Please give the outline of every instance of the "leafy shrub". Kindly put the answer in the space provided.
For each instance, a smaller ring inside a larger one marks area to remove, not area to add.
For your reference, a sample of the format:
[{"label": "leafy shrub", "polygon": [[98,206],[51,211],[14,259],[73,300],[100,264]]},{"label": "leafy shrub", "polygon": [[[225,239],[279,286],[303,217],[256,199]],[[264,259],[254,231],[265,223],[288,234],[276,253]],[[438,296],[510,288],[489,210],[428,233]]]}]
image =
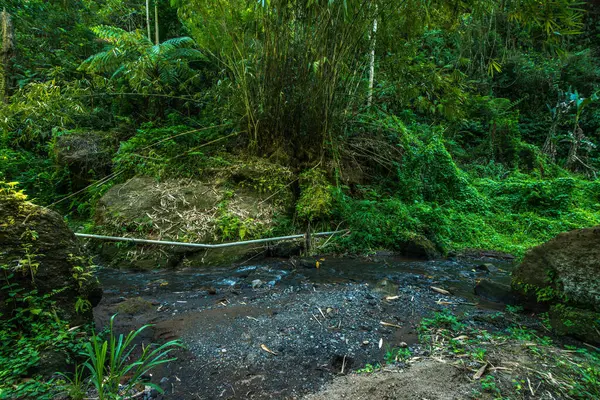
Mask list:
[{"label": "leafy shrub", "polygon": [[0,108],[0,127],[4,143],[18,143],[33,147],[42,144],[51,138],[53,129],[58,127],[63,128],[73,127],[77,118],[85,116],[85,108],[81,101],[76,97],[79,93],[79,89],[75,85],[63,87],[52,81],[41,83],[32,83],[15,93],[10,104]]},{"label": "leafy shrub", "polygon": [[25,150],[13,150],[9,148],[0,148],[0,180],[11,181],[17,181],[27,194],[36,200],[36,202],[43,205],[52,203],[66,191],[70,188],[70,183],[67,171],[61,168],[54,166],[51,160],[44,157],[40,157],[33,153]]},{"label": "leafy shrub", "polygon": [[[42,354],[46,352],[56,353],[51,357],[57,357],[61,354],[65,355],[67,361],[73,362],[81,348],[83,339],[79,337],[77,330],[69,329],[68,324],[58,319],[54,311],[52,297],[54,293],[42,296],[35,291],[26,292],[15,284],[10,282],[11,274],[4,266],[0,265],[0,270],[4,278],[0,288],[2,292],[7,293],[12,302],[12,315],[0,315],[2,326],[0,330],[0,398],[22,398],[53,399],[56,389],[50,380],[42,379],[41,372],[47,374],[55,371],[34,371],[39,364]],[[32,380],[22,380],[29,376]]]},{"label": "leafy shrub", "polygon": [[331,213],[332,205],[333,204],[332,187],[329,183],[323,172],[317,169],[311,169],[301,174],[299,179],[301,194],[299,199],[296,204],[296,211],[299,218],[303,220],[310,221],[328,218]]}]

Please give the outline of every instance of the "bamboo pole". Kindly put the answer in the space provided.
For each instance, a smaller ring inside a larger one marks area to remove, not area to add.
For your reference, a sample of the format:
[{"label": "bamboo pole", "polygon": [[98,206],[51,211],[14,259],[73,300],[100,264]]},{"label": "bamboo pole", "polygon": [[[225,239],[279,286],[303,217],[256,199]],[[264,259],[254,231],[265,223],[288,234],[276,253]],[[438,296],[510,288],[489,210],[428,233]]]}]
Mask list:
[{"label": "bamboo pole", "polygon": [[[374,83],[375,69],[375,60],[376,40],[376,36],[378,27],[377,14],[373,21],[373,26],[371,36],[371,46],[369,66],[369,83],[368,92],[367,107],[370,107],[372,103]],[[379,7],[375,6],[376,15]]]},{"label": "bamboo pole", "polygon": [[158,0],[155,0],[154,4],[155,14],[155,21],[154,19],[155,25],[155,44],[158,45],[160,44],[159,37],[159,28],[158,9]]},{"label": "bamboo pole", "polygon": [[151,36],[150,17],[150,10],[149,12],[150,4],[150,0],[146,0],[146,16],[147,32],[147,36],[149,41],[151,42],[152,40]]},{"label": "bamboo pole", "polygon": [[4,9],[0,16],[1,21],[2,39],[1,47],[0,51],[1,55],[0,60],[0,98],[3,103],[8,103],[10,86],[11,65],[15,52],[14,31],[10,14]]}]

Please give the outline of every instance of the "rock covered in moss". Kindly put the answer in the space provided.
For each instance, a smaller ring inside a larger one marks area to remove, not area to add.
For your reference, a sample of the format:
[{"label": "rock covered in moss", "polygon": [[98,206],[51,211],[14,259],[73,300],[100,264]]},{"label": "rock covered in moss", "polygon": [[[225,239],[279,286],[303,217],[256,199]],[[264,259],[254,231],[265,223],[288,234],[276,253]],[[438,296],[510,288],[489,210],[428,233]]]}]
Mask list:
[{"label": "rock covered in moss", "polygon": [[558,334],[572,336],[588,342],[600,343],[600,226],[563,233],[546,243],[532,249],[527,253],[522,262],[513,273],[512,284],[516,291],[539,302],[550,306],[549,313],[551,324]]},{"label": "rock covered in moss", "polygon": [[130,314],[134,315],[135,314],[139,314],[152,309],[153,306],[151,302],[140,297],[136,297],[127,299],[120,303],[117,307],[117,311],[120,313]]},{"label": "rock covered in moss", "polygon": [[549,313],[550,323],[555,332],[561,335],[571,336],[588,343],[600,343],[600,315],[596,312],[575,307],[567,306],[562,304],[558,304],[551,307]]},{"label": "rock covered in moss", "polygon": [[600,311],[600,227],[596,227],[563,233],[546,243],[532,249],[527,253],[522,262],[513,273],[513,286],[520,291],[535,294],[540,301],[557,302],[566,302],[590,310]]},{"label": "rock covered in moss", "polygon": [[56,136],[54,140],[52,148],[54,157],[57,164],[68,169],[71,175],[71,180],[76,188],[86,186],[90,181],[107,175],[110,171],[112,164],[112,159],[117,144],[111,134],[107,132],[94,131],[88,130],[76,130],[72,131],[66,131]]},{"label": "rock covered in moss", "polygon": [[406,235],[406,237],[397,243],[400,254],[404,256],[430,260],[440,257],[441,252],[437,246],[430,240],[422,235],[416,234]]},{"label": "rock covered in moss", "polygon": [[[26,200],[25,196],[5,187],[0,186],[0,266],[10,277],[9,282],[22,289],[22,293],[28,293],[36,289],[39,297],[56,292],[50,298],[55,304],[57,314],[63,319],[74,325],[92,322],[92,313],[91,308],[99,303],[102,293],[97,280],[92,274],[92,265],[90,259],[83,254],[76,238],[60,215],[48,209],[34,205]],[[7,317],[12,314],[9,290],[1,290],[0,295],[0,313]]]},{"label": "rock covered in moss", "polygon": [[[266,235],[276,225],[276,215],[285,213],[288,204],[280,202],[277,198],[292,199],[286,191],[277,197],[246,180],[229,185],[222,182],[210,183],[193,180],[170,179],[159,182],[153,178],[140,176],[113,187],[100,200],[96,208],[95,221],[97,232],[114,236],[125,236],[159,240],[166,240],[197,243],[214,243],[252,239]],[[175,267],[183,263],[187,266],[226,264],[248,256],[249,250],[246,246],[231,248],[204,250],[195,250],[185,247],[145,246],[126,246],[101,242],[101,253],[115,265],[143,270]]]}]

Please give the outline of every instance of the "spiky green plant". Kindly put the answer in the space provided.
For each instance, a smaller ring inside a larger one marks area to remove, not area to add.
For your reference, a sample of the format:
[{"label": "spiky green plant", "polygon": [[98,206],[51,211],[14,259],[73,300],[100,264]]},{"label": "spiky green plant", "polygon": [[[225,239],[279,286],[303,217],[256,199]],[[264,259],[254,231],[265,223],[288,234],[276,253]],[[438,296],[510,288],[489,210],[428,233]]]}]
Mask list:
[{"label": "spiky green plant", "polygon": [[[132,331],[125,336],[123,334],[117,335],[114,330],[115,313],[110,320],[108,339],[104,340],[98,335],[94,334],[89,342],[85,344],[83,354],[88,359],[83,365],[90,373],[90,382],[96,389],[100,400],[118,398],[122,394],[126,394],[137,385],[141,383],[142,376],[158,366],[174,360],[176,358],[167,358],[167,355],[177,347],[183,347],[182,343],[177,340],[170,341],[158,347],[152,344],[142,346],[141,354],[135,360],[133,354],[137,346],[133,342],[149,325],[144,325],[136,331]],[[162,393],[161,388],[153,383],[145,382],[144,384],[152,387]],[[127,376],[127,381],[122,387],[118,386]]]}]

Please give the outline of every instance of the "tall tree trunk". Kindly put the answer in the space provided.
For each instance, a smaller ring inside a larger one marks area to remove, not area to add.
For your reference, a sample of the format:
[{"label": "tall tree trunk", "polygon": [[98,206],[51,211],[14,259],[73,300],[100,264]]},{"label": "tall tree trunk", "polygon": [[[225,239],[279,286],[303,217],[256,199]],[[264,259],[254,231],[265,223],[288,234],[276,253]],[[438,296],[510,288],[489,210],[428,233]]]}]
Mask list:
[{"label": "tall tree trunk", "polygon": [[159,37],[159,28],[158,9],[158,0],[155,0],[154,4],[155,12],[155,44],[158,45],[160,44]]},{"label": "tall tree trunk", "polygon": [[150,0],[146,0],[146,16],[147,30],[148,40],[151,41],[152,41],[151,35],[150,16]]},{"label": "tall tree trunk", "polygon": [[15,53],[14,31],[10,14],[4,9],[0,16],[2,32],[2,38],[0,74],[0,98],[3,103],[8,103],[9,97],[12,64]]},{"label": "tall tree trunk", "polygon": [[[370,107],[372,103],[374,82],[375,70],[375,58],[376,40],[376,36],[378,25],[377,16],[374,17],[373,23],[373,27],[371,35],[371,46],[369,68],[369,83],[368,92],[367,107]],[[377,5],[375,9],[377,15]]]}]

